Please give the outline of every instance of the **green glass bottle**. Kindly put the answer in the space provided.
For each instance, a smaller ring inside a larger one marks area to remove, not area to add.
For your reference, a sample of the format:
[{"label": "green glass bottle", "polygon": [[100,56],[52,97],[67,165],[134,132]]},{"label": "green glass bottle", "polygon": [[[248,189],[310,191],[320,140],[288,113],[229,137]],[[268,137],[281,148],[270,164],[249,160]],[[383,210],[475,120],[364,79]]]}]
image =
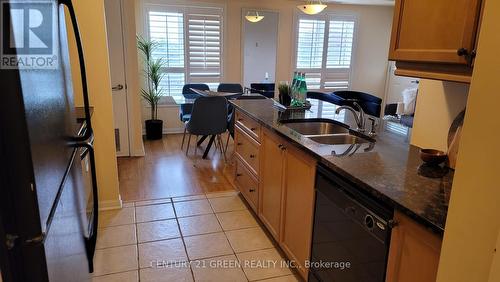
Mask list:
[{"label": "green glass bottle", "polygon": [[[292,101],[296,99],[299,85],[300,83],[300,73],[298,72],[294,72],[294,78],[292,83],[291,92]],[[293,103],[292,104],[293,106]]]},{"label": "green glass bottle", "polygon": [[299,89],[299,99],[302,104],[305,105],[307,94],[307,85],[305,77],[305,73],[302,73],[301,76],[300,80],[301,82]]}]

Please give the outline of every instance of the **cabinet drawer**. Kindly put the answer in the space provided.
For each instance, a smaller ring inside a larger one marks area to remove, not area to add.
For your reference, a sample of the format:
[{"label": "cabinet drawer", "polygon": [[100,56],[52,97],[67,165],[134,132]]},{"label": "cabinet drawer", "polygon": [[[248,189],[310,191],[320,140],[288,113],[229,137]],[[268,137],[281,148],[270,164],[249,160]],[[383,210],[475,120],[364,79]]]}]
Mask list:
[{"label": "cabinet drawer", "polygon": [[235,128],[235,151],[238,156],[244,161],[245,161],[252,170],[255,175],[258,175],[259,167],[259,144],[242,129],[238,125]]},{"label": "cabinet drawer", "polygon": [[235,124],[239,126],[247,132],[250,136],[258,141],[260,141],[261,133],[261,128],[260,124],[256,121],[237,110],[236,113],[235,120]]},{"label": "cabinet drawer", "polygon": [[250,204],[254,211],[257,211],[258,203],[258,181],[254,177],[250,171],[243,162],[239,159],[237,159],[236,166],[236,173],[235,182],[238,188],[245,198],[249,204]]}]

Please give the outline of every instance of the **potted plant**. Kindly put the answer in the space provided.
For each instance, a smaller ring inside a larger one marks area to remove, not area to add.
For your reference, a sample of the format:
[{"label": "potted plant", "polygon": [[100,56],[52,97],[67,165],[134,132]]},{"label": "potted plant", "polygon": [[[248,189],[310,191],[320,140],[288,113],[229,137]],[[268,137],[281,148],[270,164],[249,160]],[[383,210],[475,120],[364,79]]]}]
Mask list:
[{"label": "potted plant", "polygon": [[162,95],[163,90],[160,86],[160,82],[164,75],[162,74],[161,70],[164,66],[164,62],[162,58],[156,59],[152,58],[152,53],[158,46],[157,42],[145,39],[139,35],[137,38],[137,45],[144,58],[144,73],[146,80],[146,89],[142,88],[141,93],[142,98],[151,106],[151,119],[145,121],[146,129],[146,138],[149,140],[156,140],[162,138],[163,121],[158,118],[158,103]]},{"label": "potted plant", "polygon": [[280,103],[285,106],[289,106],[291,102],[291,89],[290,84],[289,86],[288,83],[281,82],[278,87],[279,95],[279,103]]}]

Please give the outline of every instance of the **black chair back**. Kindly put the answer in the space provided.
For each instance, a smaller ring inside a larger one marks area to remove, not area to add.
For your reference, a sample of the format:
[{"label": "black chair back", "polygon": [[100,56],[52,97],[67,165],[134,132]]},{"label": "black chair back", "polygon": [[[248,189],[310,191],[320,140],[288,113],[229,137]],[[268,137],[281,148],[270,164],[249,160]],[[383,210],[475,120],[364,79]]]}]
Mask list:
[{"label": "black chair back", "polygon": [[183,96],[187,99],[195,99],[201,96],[190,89],[205,90],[209,90],[209,86],[206,84],[185,84],[183,87],[182,92]]},{"label": "black chair back", "polygon": [[243,89],[241,85],[236,83],[220,83],[218,87],[217,92],[236,93],[241,94],[243,93]]},{"label": "black chair back", "polygon": [[353,102],[357,102],[362,108],[366,114],[377,117],[380,117],[382,99],[370,94],[362,92],[356,91],[344,90],[328,93],[309,91],[307,94],[307,98],[316,99],[334,104],[340,106],[344,106],[344,105],[353,107]]},{"label": "black chair back", "polygon": [[274,98],[275,92],[275,83],[252,83],[251,86],[251,92],[254,93],[258,93],[269,98]]},{"label": "black chair back", "polygon": [[190,134],[199,135],[214,135],[224,133],[227,128],[227,121],[228,117],[227,108],[227,98],[218,96],[203,97],[203,96],[196,99],[194,103],[190,119],[187,125],[187,130]]}]

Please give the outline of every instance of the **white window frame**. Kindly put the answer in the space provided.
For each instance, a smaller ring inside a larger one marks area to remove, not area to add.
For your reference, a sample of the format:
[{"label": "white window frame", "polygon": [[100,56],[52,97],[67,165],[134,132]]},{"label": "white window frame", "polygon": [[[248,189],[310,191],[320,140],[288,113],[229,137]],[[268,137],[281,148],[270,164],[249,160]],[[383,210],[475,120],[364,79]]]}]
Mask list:
[{"label": "white window frame", "polygon": [[[190,78],[189,47],[188,40],[189,42],[189,26],[188,15],[196,13],[207,13],[207,11],[219,11],[220,20],[220,74],[219,78],[220,82],[224,81],[224,65],[225,59],[224,55],[225,39],[225,35],[226,31],[225,26],[225,7],[222,5],[207,5],[203,6],[159,4],[155,3],[145,3],[142,10],[143,18],[143,37],[149,39],[150,34],[149,25],[149,11],[183,13],[184,33],[184,68],[167,68],[173,70],[178,69],[179,73],[184,70],[184,84],[195,83],[200,83],[198,82],[191,82]],[[165,95],[159,104],[170,104],[175,97],[170,95]]]},{"label": "white window frame", "polygon": [[[318,15],[306,15],[302,13],[295,12],[293,28],[294,28],[294,36],[292,36],[292,51],[291,68],[295,71],[301,71],[307,73],[320,73],[321,76],[319,89],[308,89],[311,91],[325,92],[330,90],[324,88],[324,78],[326,73],[333,73],[334,71],[328,72],[326,66],[328,51],[325,47],[328,46],[330,21],[337,20],[354,21],[353,43],[351,53],[351,60],[348,74],[349,76],[347,90],[350,90],[352,85],[352,79],[355,62],[355,57],[357,45],[358,23],[359,25],[358,16],[355,12],[339,13],[335,12],[325,13]],[[301,19],[320,20],[325,20],[325,30],[323,46],[324,46],[322,61],[322,67],[319,72],[318,69],[297,69],[297,58],[299,30],[299,23]],[[319,99],[316,106],[314,104],[314,108],[320,114],[322,114],[325,103]],[[343,110],[336,118],[336,120],[345,121],[345,113]],[[332,105],[327,102],[328,106],[336,107],[336,105]]]},{"label": "white window frame", "polygon": [[320,20],[325,20],[324,48],[328,45],[330,21],[334,20],[347,21],[354,21],[353,41],[351,55],[351,61],[349,69],[348,90],[351,90],[353,72],[354,74],[355,57],[357,46],[357,41],[358,25],[359,23],[357,14],[353,12],[340,13],[334,12],[328,12],[317,15],[308,15],[301,13],[295,12],[294,22],[293,26],[294,30],[294,36],[292,36],[293,41],[292,45],[293,47],[291,64],[291,68],[295,71],[301,71],[306,73],[321,73],[320,88],[311,90],[318,91],[324,91],[329,90],[324,88],[324,75],[328,73],[334,73],[335,68],[330,69],[330,71],[326,68],[326,64],[328,52],[327,48],[323,49],[322,68],[320,69],[297,69],[297,55],[299,28],[299,22],[301,19]]}]

